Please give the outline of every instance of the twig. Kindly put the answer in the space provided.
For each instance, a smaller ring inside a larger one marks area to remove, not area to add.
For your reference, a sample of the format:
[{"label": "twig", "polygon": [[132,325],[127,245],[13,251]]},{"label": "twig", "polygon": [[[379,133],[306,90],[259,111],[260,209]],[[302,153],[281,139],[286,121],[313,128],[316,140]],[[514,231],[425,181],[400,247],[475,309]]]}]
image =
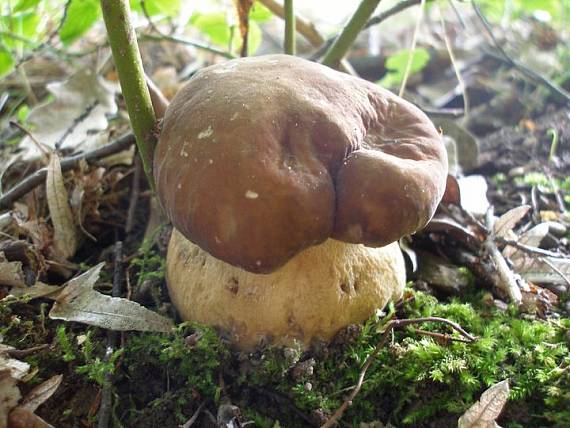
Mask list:
[{"label": "twig", "polygon": [[49,153],[47,148],[33,136],[33,134],[27,128],[15,121],[11,120],[8,124],[17,128],[29,137],[30,139],[42,154],[43,156],[47,158],[49,157]]},{"label": "twig", "polygon": [[516,241],[497,236],[495,236],[495,240],[500,243],[514,247],[526,253],[533,255],[543,256],[555,258],[561,258],[563,259],[567,257],[562,254],[552,252],[541,248],[528,246],[520,243]]},{"label": "twig", "polygon": [[[452,48],[451,42],[450,42],[445,23],[441,9],[439,5],[438,10],[441,24],[443,32],[443,36],[447,51],[455,74],[460,86],[463,95],[464,113],[463,120],[468,120],[470,104],[468,95],[465,83],[463,79]],[[459,17],[458,11],[454,9]],[[453,2],[449,2],[453,5]]]},{"label": "twig", "polygon": [[284,49],[285,54],[294,55],[296,54],[296,26],[294,10],[294,4],[293,0],[284,0],[285,18],[285,26]]},{"label": "twig", "polygon": [[[109,425],[112,407],[112,396],[113,376],[112,372],[105,373],[105,382],[102,389],[100,406],[98,414],[98,428],[107,428]],[[122,286],[122,250],[123,246],[121,241],[116,241],[114,249],[114,265],[113,280],[112,297],[120,297]],[[118,332],[109,330],[107,334],[107,346],[104,358],[105,362],[109,361],[117,346],[118,340]]]},{"label": "twig", "polygon": [[403,96],[411,70],[413,59],[415,55],[415,51],[417,43],[417,39],[419,32],[420,26],[423,20],[425,4],[425,0],[421,0],[421,5],[414,29],[411,46],[409,52],[406,65],[398,95],[401,97]]},{"label": "twig", "polygon": [[409,325],[427,322],[441,322],[450,326],[467,339],[468,343],[474,342],[477,338],[466,332],[459,324],[444,318],[432,317],[424,318],[393,320],[387,324],[378,343],[372,352],[365,361],[359,375],[356,385],[349,396],[321,428],[329,428],[339,421],[346,410],[352,403],[353,400],[359,392],[362,386],[367,371],[374,360],[387,341],[390,334],[393,330],[402,328]]},{"label": "twig", "polygon": [[162,32],[158,30],[158,29],[153,22],[146,6],[146,4],[145,0],[140,0],[140,5],[146,20],[147,20],[148,25],[152,31],[162,35]]},{"label": "twig", "polygon": [[136,157],[133,177],[132,184],[132,188],[127,215],[127,219],[125,229],[125,234],[130,234],[134,226],[134,222],[136,211],[137,206],[139,198],[140,188],[141,164],[139,157]]},{"label": "twig", "polygon": [[[100,148],[87,152],[75,155],[62,159],[61,164],[62,172],[68,171],[76,167],[82,159],[88,162],[106,157],[115,154],[128,148],[135,142],[134,135],[130,133]],[[20,182],[5,193],[0,196],[0,209],[5,209],[10,207],[12,203],[32,190],[36,187],[44,183],[46,178],[47,172],[47,168],[41,168]]]},{"label": "twig", "polygon": [[[366,29],[370,27],[378,24],[404,10],[416,5],[420,4],[423,0],[403,0],[396,4],[391,8],[373,17],[365,24],[364,28]],[[426,0],[427,3],[433,0]]]},{"label": "twig", "polygon": [[132,128],[136,138],[138,150],[142,159],[143,167],[152,190],[155,188],[152,170],[153,153],[156,143],[156,137],[154,131],[156,120],[148,88],[146,84],[142,62],[134,29],[130,19],[129,0],[101,0],[101,8],[113,57],[119,80]]},{"label": "twig", "polygon": [[496,285],[507,293],[512,302],[519,306],[522,301],[522,295],[518,284],[514,274],[509,267],[505,259],[495,244],[495,235],[493,231],[494,221],[493,213],[495,213],[492,206],[487,212],[485,218],[486,222],[485,226],[490,231],[483,245],[493,262],[498,275],[498,280]]},{"label": "twig", "polygon": [[440,333],[428,331],[420,329],[414,329],[414,332],[418,334],[423,335],[429,336],[434,338],[441,343],[448,344],[452,342],[471,343],[472,341],[465,339],[453,337],[454,336],[444,333]]},{"label": "twig", "polygon": [[152,80],[149,76],[145,74],[145,78],[151,99],[152,106],[155,112],[156,118],[158,120],[162,119],[169,104],[168,100],[160,89]]},{"label": "twig", "polygon": [[362,0],[351,18],[326,52],[322,61],[322,64],[332,67],[336,67],[340,61],[346,54],[362,29],[370,17],[377,7],[381,0]]},{"label": "twig", "polygon": [[189,420],[182,425],[179,426],[179,428],[188,428],[192,427],[203,410],[207,403],[207,400],[204,400],[199,406],[198,408]]},{"label": "twig", "polygon": [[178,36],[166,35],[160,35],[160,36],[148,34],[145,34],[140,36],[141,43],[148,40],[153,41],[169,41],[194,47],[223,57],[229,59],[233,59],[237,57],[229,52],[221,50],[212,46],[196,41],[190,39],[184,38]]},{"label": "twig", "polygon": [[559,188],[551,173],[545,168],[543,168],[543,170],[553,190],[555,197],[559,210],[561,213],[565,213],[567,211],[566,208],[565,203]]},{"label": "twig", "polygon": [[569,287],[570,285],[570,278],[566,275],[551,262],[551,261],[544,257],[541,257],[540,260],[548,266],[555,272],[566,282]]},{"label": "twig", "polygon": [[[295,17],[295,21],[296,31],[304,37],[312,46],[316,48],[324,46],[325,42],[325,38],[318,32],[313,23],[296,14]],[[285,20],[285,10],[283,5],[274,0],[257,0],[275,14]],[[339,70],[352,75],[358,75],[347,60],[344,59],[340,61]],[[315,60],[321,57],[322,55],[334,40],[331,37],[330,44],[324,47],[324,49],[317,58],[311,58],[311,60]]]},{"label": "twig", "polygon": [[474,10],[482,24],[485,30],[492,40],[495,47],[500,55],[491,52],[491,55],[503,61],[522,72],[525,75],[536,82],[546,87],[551,91],[567,102],[565,103],[570,103],[570,93],[569,93],[548,79],[513,58],[508,54],[497,40],[489,23],[478,6],[475,0],[472,0],[471,3]]},{"label": "twig", "polygon": [[[372,26],[380,24],[380,23],[406,9],[421,3],[422,0],[405,0],[399,2],[391,8],[369,19],[365,24],[364,29],[368,29]],[[315,53],[311,55],[311,60],[317,60],[322,57],[327,50],[331,46],[334,41],[334,38],[330,38],[321,43],[319,49]],[[268,0],[259,0],[263,3]],[[429,2],[433,0],[425,0]]]},{"label": "twig", "polygon": [[49,346],[48,344],[43,344],[41,345],[40,345],[25,349],[21,350],[15,349],[10,349],[6,351],[6,353],[9,357],[16,358],[23,358],[28,356],[36,352],[44,350],[50,347]]}]

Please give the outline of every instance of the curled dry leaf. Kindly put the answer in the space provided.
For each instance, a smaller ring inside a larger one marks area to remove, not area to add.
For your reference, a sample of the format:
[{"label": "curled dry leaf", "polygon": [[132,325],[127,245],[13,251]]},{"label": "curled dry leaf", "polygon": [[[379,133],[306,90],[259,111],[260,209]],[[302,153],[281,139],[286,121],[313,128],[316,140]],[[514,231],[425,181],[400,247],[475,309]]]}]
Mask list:
[{"label": "curled dry leaf", "polygon": [[55,299],[58,292],[63,289],[63,286],[50,285],[37,281],[33,286],[27,287],[22,287],[14,288],[10,291],[10,295],[19,298],[24,298],[30,301],[39,298],[44,297],[51,298]]},{"label": "curled dry leaf", "polygon": [[54,428],[52,425],[47,423],[43,419],[32,412],[26,409],[19,407],[17,407],[10,412],[9,417],[8,424],[9,428]]},{"label": "curled dry leaf", "polygon": [[506,238],[516,225],[521,221],[523,217],[527,214],[531,207],[528,205],[523,205],[512,209],[503,214],[494,224],[494,232],[496,236]]},{"label": "curled dry leaf", "polygon": [[62,375],[56,375],[32,389],[22,401],[22,403],[17,407],[33,412],[53,395],[58,388],[62,381],[63,377]]},{"label": "curled dry leaf", "polygon": [[26,363],[7,357],[5,352],[8,348],[0,345],[0,428],[7,428],[8,416],[11,409],[15,408],[21,397],[20,391],[17,386],[17,382],[24,377],[29,370],[30,366]]},{"label": "curled dry leaf", "polygon": [[19,261],[7,261],[4,252],[0,252],[0,285],[4,285],[12,287],[26,287],[25,276],[22,267],[22,263]]},{"label": "curled dry leaf", "polygon": [[54,305],[49,314],[50,319],[59,319],[78,322],[118,331],[127,331],[132,330],[143,331],[166,332],[170,331],[173,325],[170,320],[132,301],[122,298],[117,298],[102,294],[92,288],[98,279],[104,263],[101,263],[81,275],[69,281],[66,287],[58,296]]},{"label": "curled dry leaf", "polygon": [[472,405],[459,419],[458,424],[458,428],[498,428],[499,426],[496,421],[508,399],[509,393],[509,387],[508,380],[504,380],[488,388],[482,395],[479,401]]},{"label": "curled dry leaf", "polygon": [[68,200],[68,194],[64,184],[59,158],[56,154],[52,154],[47,170],[46,185],[47,201],[54,229],[54,240],[53,247],[57,257],[66,260],[74,255],[78,245],[78,235],[73,216]]}]

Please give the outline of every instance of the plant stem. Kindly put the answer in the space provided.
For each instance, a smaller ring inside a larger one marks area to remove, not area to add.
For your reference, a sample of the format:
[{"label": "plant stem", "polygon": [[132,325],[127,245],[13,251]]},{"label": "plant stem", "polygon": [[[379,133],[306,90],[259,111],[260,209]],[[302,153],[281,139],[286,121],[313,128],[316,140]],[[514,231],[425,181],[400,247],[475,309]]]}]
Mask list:
[{"label": "plant stem", "polygon": [[295,19],[293,0],[284,0],[285,18],[285,43],[284,50],[286,54],[292,55],[296,55],[296,17]]},{"label": "plant stem", "polygon": [[322,61],[322,64],[332,67],[336,67],[340,61],[346,54],[350,47],[377,7],[381,0],[362,0],[357,9],[342,31],[327,51]]},{"label": "plant stem", "polygon": [[145,78],[143,67],[134,29],[130,20],[129,0],[101,0],[101,6],[110,44],[122,91],[133,131],[135,135],[138,149],[142,159],[143,167],[152,190],[155,188],[152,173],[152,164],[154,148],[156,143],[156,137],[154,131],[156,120]]}]

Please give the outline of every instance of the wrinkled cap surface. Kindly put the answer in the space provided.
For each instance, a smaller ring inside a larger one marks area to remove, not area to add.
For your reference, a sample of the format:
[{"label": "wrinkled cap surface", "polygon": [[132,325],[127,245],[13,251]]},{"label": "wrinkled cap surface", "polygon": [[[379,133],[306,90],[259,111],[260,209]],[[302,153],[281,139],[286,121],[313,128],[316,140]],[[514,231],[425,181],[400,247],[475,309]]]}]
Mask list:
[{"label": "wrinkled cap surface", "polygon": [[428,118],[413,105],[376,85],[300,58],[283,55],[269,55],[233,60],[203,69],[176,95],[166,112],[154,160],[154,172],[159,199],[169,219],[184,236],[218,259],[252,272],[265,273],[274,271],[303,249],[322,242],[330,237],[347,242],[380,247],[423,228],[431,218],[444,192],[447,173],[446,153],[439,134]]}]

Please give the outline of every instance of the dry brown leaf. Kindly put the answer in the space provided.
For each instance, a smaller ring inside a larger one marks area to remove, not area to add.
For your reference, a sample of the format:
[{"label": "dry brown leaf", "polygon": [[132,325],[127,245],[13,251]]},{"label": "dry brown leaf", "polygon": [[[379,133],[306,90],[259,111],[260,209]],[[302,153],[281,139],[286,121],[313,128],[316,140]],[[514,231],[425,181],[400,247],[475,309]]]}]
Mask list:
[{"label": "dry brown leaf", "polygon": [[46,187],[47,200],[52,222],[54,229],[54,238],[53,247],[56,254],[59,258],[66,260],[74,255],[78,245],[78,235],[73,216],[68,200],[68,194],[64,184],[59,158],[56,154],[52,154],[47,170]]},{"label": "dry brown leaf", "polygon": [[4,285],[12,287],[26,287],[25,276],[22,267],[22,263],[19,261],[7,261],[5,256],[3,252],[0,252],[0,285]]},{"label": "dry brown leaf", "polygon": [[22,401],[22,403],[17,407],[33,412],[42,404],[50,398],[55,392],[58,388],[62,381],[63,377],[62,375],[55,375],[49,379],[32,389]]},{"label": "dry brown leaf", "polygon": [[7,428],[8,415],[11,410],[16,406],[22,396],[17,386],[17,381],[23,378],[29,370],[30,366],[26,363],[5,356],[5,351],[10,348],[3,347],[0,351],[0,428]]},{"label": "dry brown leaf", "polygon": [[488,388],[482,395],[479,401],[472,405],[459,419],[458,424],[458,428],[499,428],[496,421],[508,399],[509,393],[509,387],[508,380],[504,380]]},{"label": "dry brown leaf", "polygon": [[528,212],[532,208],[528,205],[523,205],[518,207],[517,207],[510,210],[505,213],[495,222],[494,229],[496,236],[506,238],[509,233],[522,219]]},{"label": "dry brown leaf", "polygon": [[55,428],[46,422],[40,417],[28,410],[20,407],[17,407],[11,411],[9,415],[9,428]]},{"label": "dry brown leaf", "polygon": [[169,332],[173,325],[172,321],[132,301],[122,298],[115,298],[95,291],[93,287],[98,279],[104,263],[101,263],[81,275],[69,281],[66,287],[58,296],[49,314],[50,319],[59,319],[78,322],[118,331],[128,331],[132,330],[141,331]]},{"label": "dry brown leaf", "polygon": [[49,285],[38,281],[32,286],[28,287],[24,287],[14,288],[10,291],[10,295],[19,298],[25,298],[28,300],[32,300],[38,298],[45,297],[53,299],[56,299],[57,293],[63,289],[63,286],[59,286]]}]

